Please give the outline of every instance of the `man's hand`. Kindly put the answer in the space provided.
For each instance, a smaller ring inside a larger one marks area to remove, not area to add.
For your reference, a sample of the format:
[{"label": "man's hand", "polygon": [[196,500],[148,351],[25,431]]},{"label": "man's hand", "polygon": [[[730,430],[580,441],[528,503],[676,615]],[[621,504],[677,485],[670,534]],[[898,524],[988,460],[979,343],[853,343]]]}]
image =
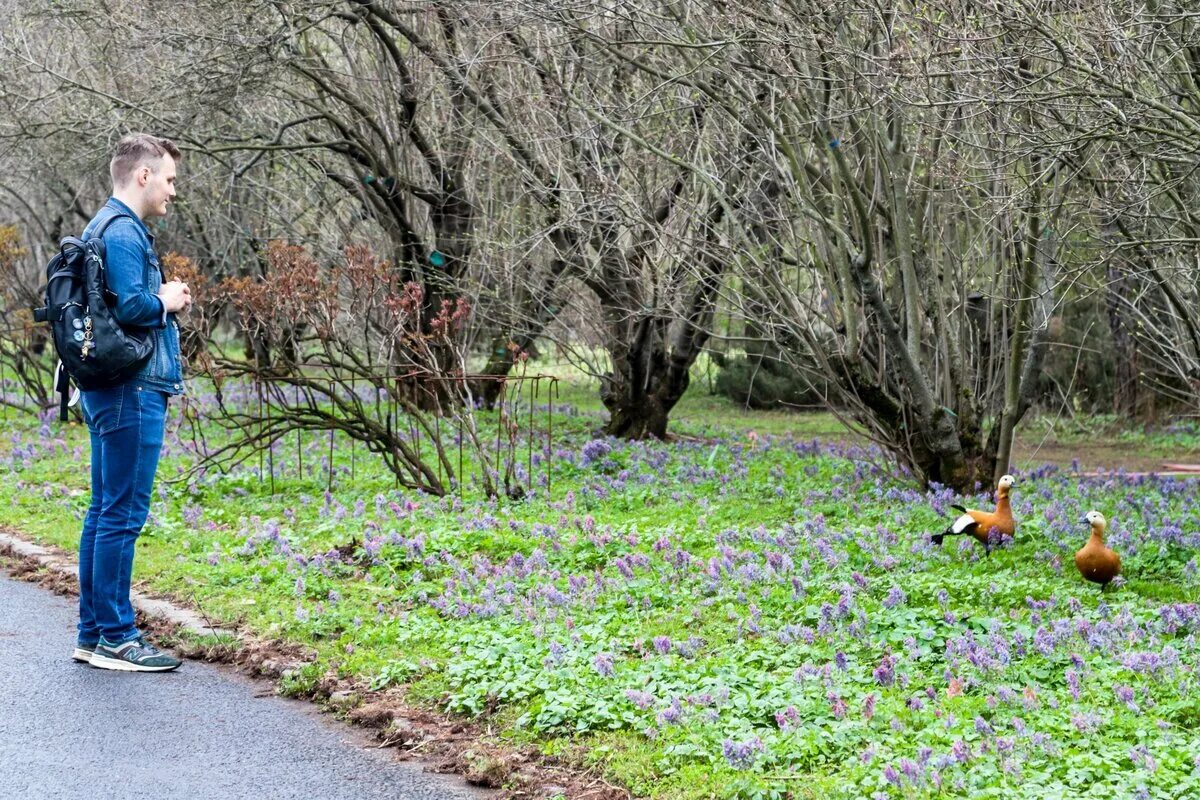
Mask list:
[{"label": "man's hand", "polygon": [[158,295],[162,302],[166,311],[170,313],[174,313],[187,310],[192,305],[192,299],[189,288],[185,283],[178,281],[171,281],[162,285]]}]

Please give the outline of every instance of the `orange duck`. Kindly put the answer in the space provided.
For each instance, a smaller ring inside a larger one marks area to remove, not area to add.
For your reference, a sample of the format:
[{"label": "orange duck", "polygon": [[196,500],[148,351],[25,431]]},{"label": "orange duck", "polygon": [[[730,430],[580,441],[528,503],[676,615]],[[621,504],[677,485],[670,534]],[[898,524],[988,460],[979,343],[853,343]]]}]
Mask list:
[{"label": "orange duck", "polygon": [[1091,535],[1088,541],[1075,555],[1075,562],[1080,574],[1087,580],[1101,585],[1101,592],[1120,573],[1121,567],[1120,557],[1104,544],[1104,535],[1107,525],[1105,517],[1096,511],[1090,511],[1085,518],[1091,529]]},{"label": "orange duck", "polygon": [[990,536],[992,529],[1007,537],[1014,537],[1016,524],[1012,514],[1009,496],[1015,481],[1012,475],[1005,475],[1000,478],[997,489],[997,505],[995,511],[990,512],[970,509],[957,505],[950,506],[962,513],[945,532],[931,535],[931,540],[936,545],[941,545],[945,536],[969,534],[985,546],[985,553],[990,556]]}]

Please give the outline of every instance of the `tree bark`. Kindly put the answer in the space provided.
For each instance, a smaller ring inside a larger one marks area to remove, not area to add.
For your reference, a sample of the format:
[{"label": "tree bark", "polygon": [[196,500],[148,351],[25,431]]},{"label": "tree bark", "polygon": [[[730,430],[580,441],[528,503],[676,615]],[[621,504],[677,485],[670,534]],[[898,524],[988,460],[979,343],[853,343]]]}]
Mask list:
[{"label": "tree bark", "polygon": [[1113,400],[1113,412],[1121,417],[1131,419],[1136,417],[1140,411],[1139,394],[1140,387],[1137,345],[1131,333],[1121,300],[1131,289],[1129,275],[1112,259],[1106,269],[1106,291],[1105,296],[1106,318],[1113,343],[1114,371]]}]

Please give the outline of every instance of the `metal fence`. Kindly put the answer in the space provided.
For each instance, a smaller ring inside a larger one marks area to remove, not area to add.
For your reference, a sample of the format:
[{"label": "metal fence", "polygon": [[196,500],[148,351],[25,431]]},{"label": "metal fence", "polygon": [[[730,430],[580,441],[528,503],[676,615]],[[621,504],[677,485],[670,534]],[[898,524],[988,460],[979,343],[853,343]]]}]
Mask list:
[{"label": "metal fence", "polygon": [[[305,458],[319,435],[325,437],[324,483],[332,491],[336,478],[335,456],[341,451],[339,440],[349,447],[349,481],[356,480],[363,449],[370,450],[361,437],[349,434],[336,409],[348,403],[387,434],[389,441],[401,441],[421,458],[426,453],[439,482],[462,497],[468,484],[488,485],[479,471],[492,469],[491,481],[504,480],[507,493],[525,494],[534,491],[536,451],[541,449],[542,487],[547,495],[552,490],[549,454],[553,452],[555,404],[559,390],[559,378],[549,375],[440,375],[405,373],[319,379],[255,374],[231,405],[244,408],[226,418],[243,420],[248,429],[243,432],[242,447],[257,452],[259,480],[276,495],[277,480],[289,476],[306,477]],[[414,404],[399,401],[401,392],[416,392],[435,398],[471,398],[465,387],[479,388],[493,385],[494,400],[488,413],[495,415],[494,429],[485,431],[480,409],[457,403],[435,403],[418,415],[411,412]],[[186,396],[180,402],[197,453],[207,452],[201,411]],[[294,464],[289,466],[280,455],[286,439],[294,439]],[[451,394],[430,387],[458,389]],[[397,487],[401,484],[400,474],[394,470]],[[316,411],[321,404],[328,404],[329,410]],[[523,462],[524,474],[514,468]],[[324,370],[329,365],[310,365]]]}]

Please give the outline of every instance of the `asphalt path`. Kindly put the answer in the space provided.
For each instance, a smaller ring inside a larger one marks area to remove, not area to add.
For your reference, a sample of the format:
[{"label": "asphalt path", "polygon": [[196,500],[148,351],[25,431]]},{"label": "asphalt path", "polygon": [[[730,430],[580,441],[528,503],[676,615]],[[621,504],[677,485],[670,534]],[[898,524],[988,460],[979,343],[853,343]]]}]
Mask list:
[{"label": "asphalt path", "polygon": [[177,672],[161,674],[117,673],[71,661],[76,615],[74,602],[28,583],[12,579],[0,571],[0,798],[51,800],[241,799],[402,800],[486,798],[454,777],[422,772],[420,765],[397,761],[388,751],[373,748],[363,733],[323,717],[309,704],[262,694],[265,686],[226,668],[189,661]]}]

